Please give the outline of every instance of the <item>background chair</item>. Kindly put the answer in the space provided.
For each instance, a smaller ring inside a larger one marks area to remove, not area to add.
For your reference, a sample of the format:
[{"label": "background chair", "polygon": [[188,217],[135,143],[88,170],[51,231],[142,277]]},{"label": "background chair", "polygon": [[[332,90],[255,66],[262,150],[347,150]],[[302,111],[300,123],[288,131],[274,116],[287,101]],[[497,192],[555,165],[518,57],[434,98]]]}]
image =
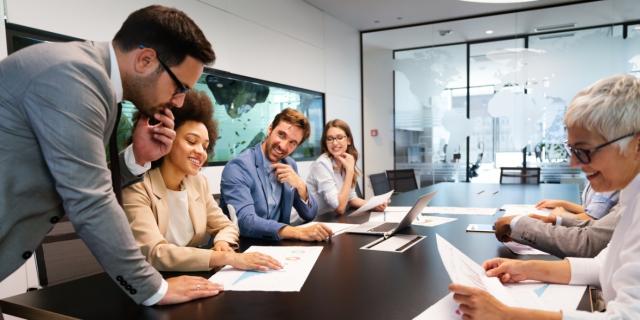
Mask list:
[{"label": "background chair", "polygon": [[372,174],[369,177],[372,187],[374,194],[374,195],[378,195],[386,193],[390,191],[391,191],[391,189],[385,173],[383,172],[384,173]]},{"label": "background chair", "polygon": [[355,191],[357,196],[358,197],[362,199],[364,199],[364,196],[362,192],[360,186],[359,188],[359,183],[356,183],[355,187]]},{"label": "background chair", "polygon": [[103,272],[103,269],[83,242],[77,235],[71,223],[65,215],[46,236],[40,246],[36,249],[35,254],[36,264],[40,286],[44,287],[61,283],[95,274]]},{"label": "background chair", "polygon": [[540,168],[536,168],[510,167],[501,167],[500,176],[500,184],[540,184]]},{"label": "background chair", "polygon": [[412,169],[404,169],[400,170],[387,170],[386,173],[390,188],[398,192],[404,192],[414,190],[418,188],[414,170]]}]

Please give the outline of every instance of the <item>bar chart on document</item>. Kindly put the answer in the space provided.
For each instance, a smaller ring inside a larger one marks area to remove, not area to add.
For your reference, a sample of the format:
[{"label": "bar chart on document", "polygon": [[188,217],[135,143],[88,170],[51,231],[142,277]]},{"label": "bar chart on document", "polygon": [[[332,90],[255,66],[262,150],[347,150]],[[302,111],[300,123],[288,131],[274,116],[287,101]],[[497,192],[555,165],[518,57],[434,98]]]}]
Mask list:
[{"label": "bar chart on document", "polygon": [[258,252],[269,255],[280,262],[283,267],[281,270],[272,270],[264,272],[260,271],[240,270],[227,266],[222,269],[209,278],[211,282],[223,284],[225,291],[265,291],[298,292],[300,291],[319,256],[322,250],[322,246],[252,246],[244,252]]}]

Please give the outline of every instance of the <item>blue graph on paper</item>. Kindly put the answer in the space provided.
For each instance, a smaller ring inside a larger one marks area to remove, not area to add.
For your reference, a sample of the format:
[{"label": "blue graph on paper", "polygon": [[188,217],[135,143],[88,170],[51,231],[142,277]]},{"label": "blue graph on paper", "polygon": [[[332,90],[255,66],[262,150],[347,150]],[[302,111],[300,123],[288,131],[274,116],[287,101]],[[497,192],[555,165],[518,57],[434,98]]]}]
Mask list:
[{"label": "blue graph on paper", "polygon": [[542,296],[547,288],[549,287],[549,284],[546,284],[538,288],[534,289],[535,294],[539,297],[543,297]]},{"label": "blue graph on paper", "polygon": [[252,271],[246,271],[238,277],[232,284],[233,285],[235,285],[240,282],[258,275],[264,274],[264,272]]}]

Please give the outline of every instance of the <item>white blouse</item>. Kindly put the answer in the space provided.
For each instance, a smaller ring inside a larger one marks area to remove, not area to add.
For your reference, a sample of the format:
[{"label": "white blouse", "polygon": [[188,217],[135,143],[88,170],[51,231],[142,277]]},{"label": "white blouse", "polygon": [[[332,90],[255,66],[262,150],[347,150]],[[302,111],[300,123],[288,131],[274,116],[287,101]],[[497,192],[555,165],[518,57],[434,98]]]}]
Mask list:
[{"label": "white blouse", "polygon": [[[344,183],[344,177],[341,170],[334,171],[334,161],[325,153],[312,163],[310,168],[310,172],[306,180],[309,191],[316,200],[318,204],[318,215],[335,211],[339,204],[338,197]],[[348,201],[357,197],[354,185],[351,190]]]},{"label": "white blouse", "polygon": [[640,319],[640,174],[634,178],[630,184],[621,191],[619,201],[619,208],[621,212],[621,217],[615,229],[608,247],[603,250],[594,258],[568,258],[571,268],[571,284],[580,284],[599,285],[602,289],[604,299],[607,303],[606,311],[602,313],[590,313],[582,311],[563,312],[564,319]]},{"label": "white blouse", "polygon": [[188,203],[188,195],[186,190],[177,191],[169,190],[167,188],[167,203],[169,210],[169,219],[166,231],[165,238],[167,241],[178,246],[184,247],[190,242],[194,235],[194,228],[189,214]]}]

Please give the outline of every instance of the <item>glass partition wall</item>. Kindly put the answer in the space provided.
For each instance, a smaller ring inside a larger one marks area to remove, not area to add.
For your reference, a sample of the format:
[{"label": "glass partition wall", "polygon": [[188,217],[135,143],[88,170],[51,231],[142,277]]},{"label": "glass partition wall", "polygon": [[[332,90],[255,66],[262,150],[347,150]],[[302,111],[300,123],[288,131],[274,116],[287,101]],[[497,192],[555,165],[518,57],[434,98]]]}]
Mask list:
[{"label": "glass partition wall", "polygon": [[[579,90],[600,78],[619,73],[628,73],[640,76],[640,24],[631,17],[640,17],[640,9],[629,0],[610,0],[585,3],[420,26],[363,33],[363,118],[365,132],[385,127],[380,121],[380,114],[392,113],[392,130],[365,137],[365,175],[376,173],[376,168],[414,169],[421,187],[444,181],[499,182],[500,167],[541,167],[542,182],[583,182],[579,171],[568,166],[567,155],[562,146],[566,136],[562,120],[568,103]],[[370,97],[382,97],[385,90],[389,91],[393,105]],[[390,69],[388,73],[374,72],[381,66]],[[376,55],[378,60],[373,64],[367,54]],[[383,141],[393,141],[391,150],[384,150],[388,146]],[[387,57],[391,62],[380,61],[381,57]],[[495,31],[499,36],[487,35]]]}]

